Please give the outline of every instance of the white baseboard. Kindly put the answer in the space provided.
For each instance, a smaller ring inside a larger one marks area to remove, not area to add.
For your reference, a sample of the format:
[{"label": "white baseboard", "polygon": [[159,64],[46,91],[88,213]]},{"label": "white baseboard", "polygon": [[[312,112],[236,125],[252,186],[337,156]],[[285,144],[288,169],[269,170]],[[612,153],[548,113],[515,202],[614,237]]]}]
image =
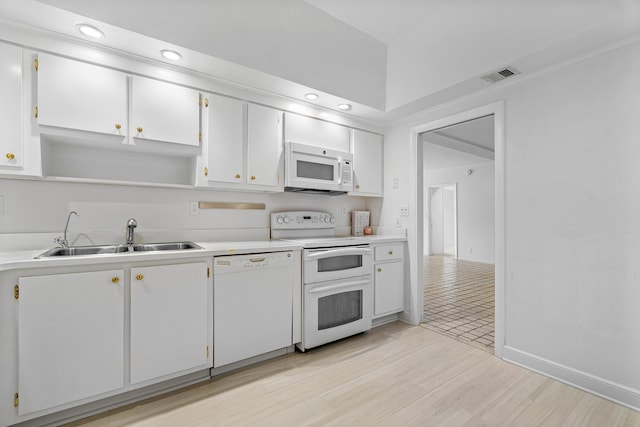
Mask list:
[{"label": "white baseboard", "polygon": [[575,369],[513,348],[508,346],[504,346],[503,360],[523,367],[572,386],[614,402],[632,409],[638,411],[640,410],[640,391]]}]

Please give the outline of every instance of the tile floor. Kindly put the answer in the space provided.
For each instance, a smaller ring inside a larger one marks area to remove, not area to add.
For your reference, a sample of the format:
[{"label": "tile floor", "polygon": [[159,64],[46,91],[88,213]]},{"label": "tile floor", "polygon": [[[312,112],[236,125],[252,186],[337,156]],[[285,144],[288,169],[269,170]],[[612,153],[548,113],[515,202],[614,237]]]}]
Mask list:
[{"label": "tile floor", "polygon": [[422,326],[427,329],[447,335],[493,354],[494,336],[494,265],[482,263],[458,260],[451,256],[429,256],[424,258],[424,310]]}]

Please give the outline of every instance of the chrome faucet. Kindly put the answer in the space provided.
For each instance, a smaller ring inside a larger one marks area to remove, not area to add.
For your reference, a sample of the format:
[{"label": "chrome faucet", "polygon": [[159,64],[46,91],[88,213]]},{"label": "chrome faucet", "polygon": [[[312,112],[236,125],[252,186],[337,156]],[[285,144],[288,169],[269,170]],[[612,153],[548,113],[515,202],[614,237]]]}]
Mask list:
[{"label": "chrome faucet", "polygon": [[74,215],[77,217],[80,215],[75,211],[70,211],[65,225],[63,237],[58,237],[54,238],[54,241],[63,247],[68,247],[67,232],[71,216]]},{"label": "chrome faucet", "polygon": [[134,218],[130,218],[127,222],[126,243],[129,249],[129,251],[133,251],[134,235],[134,230],[137,226],[137,222]]}]

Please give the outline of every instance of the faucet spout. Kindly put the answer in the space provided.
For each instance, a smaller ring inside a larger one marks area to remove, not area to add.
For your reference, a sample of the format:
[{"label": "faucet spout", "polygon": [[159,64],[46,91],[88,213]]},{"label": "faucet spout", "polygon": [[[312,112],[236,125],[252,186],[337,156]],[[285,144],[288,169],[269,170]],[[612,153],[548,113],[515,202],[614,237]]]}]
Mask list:
[{"label": "faucet spout", "polygon": [[68,247],[67,232],[71,216],[74,215],[79,218],[79,214],[75,211],[70,211],[67,218],[66,225],[65,225],[63,237],[57,237],[53,240],[58,244],[63,247]]},{"label": "faucet spout", "polygon": [[130,218],[127,222],[126,243],[129,249],[129,251],[133,251],[134,235],[134,230],[137,226],[137,222],[134,218]]}]

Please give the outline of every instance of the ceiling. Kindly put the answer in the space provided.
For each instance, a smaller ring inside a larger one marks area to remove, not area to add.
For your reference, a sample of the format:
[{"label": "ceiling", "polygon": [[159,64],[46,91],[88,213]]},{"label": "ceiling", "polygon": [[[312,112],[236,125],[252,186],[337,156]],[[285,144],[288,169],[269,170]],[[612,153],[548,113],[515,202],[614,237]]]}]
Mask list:
[{"label": "ceiling", "polygon": [[488,116],[456,124],[448,127],[422,134],[423,148],[423,166],[425,170],[440,169],[483,162],[492,161],[494,156],[494,116]]},{"label": "ceiling", "polygon": [[388,45],[399,37],[408,33],[414,28],[418,26],[429,16],[446,6],[448,0],[347,0],[303,0],[310,4],[343,22],[375,38]]},{"label": "ceiling", "polygon": [[634,0],[244,0],[123,0],[97,1],[74,0],[3,0],[0,4],[0,19],[39,28],[66,37],[81,38],[75,27],[80,21],[99,25],[107,37],[93,43],[158,61],[159,49],[170,47],[183,53],[181,66],[239,86],[277,95],[304,103],[304,93],[317,92],[321,98],[307,105],[332,110],[342,101],[353,105],[350,115],[382,125],[414,113],[487,88],[491,85],[479,77],[512,64],[523,73],[511,79],[523,78],[551,65],[640,35],[640,1]]}]

